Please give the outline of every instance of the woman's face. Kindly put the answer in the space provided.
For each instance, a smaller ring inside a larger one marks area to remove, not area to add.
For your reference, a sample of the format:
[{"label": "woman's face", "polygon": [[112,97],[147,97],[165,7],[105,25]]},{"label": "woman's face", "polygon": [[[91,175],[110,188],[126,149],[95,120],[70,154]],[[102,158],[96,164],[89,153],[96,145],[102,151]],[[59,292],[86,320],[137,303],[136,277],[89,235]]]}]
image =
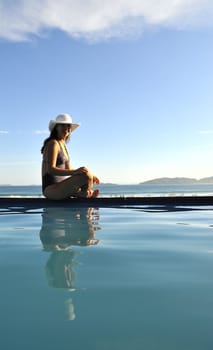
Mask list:
[{"label": "woman's face", "polygon": [[66,140],[69,136],[71,132],[71,124],[57,124],[57,130],[59,138],[62,138]]}]

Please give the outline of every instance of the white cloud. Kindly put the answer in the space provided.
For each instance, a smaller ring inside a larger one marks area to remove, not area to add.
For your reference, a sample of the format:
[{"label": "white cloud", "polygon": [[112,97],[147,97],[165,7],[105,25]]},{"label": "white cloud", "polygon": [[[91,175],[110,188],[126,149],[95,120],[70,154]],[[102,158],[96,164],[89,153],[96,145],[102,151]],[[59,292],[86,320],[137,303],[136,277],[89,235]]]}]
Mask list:
[{"label": "white cloud", "polygon": [[48,134],[50,133],[46,130],[36,130],[35,129],[34,134],[39,135]]},{"label": "white cloud", "polygon": [[0,135],[3,134],[9,134],[9,132],[5,130],[0,130]]},{"label": "white cloud", "polygon": [[168,26],[178,28],[182,28],[213,25],[213,0],[110,0],[106,1],[102,0],[5,0],[0,0],[0,37],[12,41],[20,41],[29,40],[32,35],[41,35],[47,31],[53,29],[62,30],[72,37],[81,37],[90,40],[98,40],[129,35],[140,35],[147,26]]}]

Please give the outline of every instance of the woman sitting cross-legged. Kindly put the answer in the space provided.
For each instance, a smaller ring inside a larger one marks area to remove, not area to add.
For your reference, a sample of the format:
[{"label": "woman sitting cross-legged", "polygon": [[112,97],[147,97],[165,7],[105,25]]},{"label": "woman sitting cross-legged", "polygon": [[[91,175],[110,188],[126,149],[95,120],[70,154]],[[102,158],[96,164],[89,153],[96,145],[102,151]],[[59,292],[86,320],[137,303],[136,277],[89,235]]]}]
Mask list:
[{"label": "woman sitting cross-legged", "polygon": [[71,116],[67,114],[59,114],[55,120],[51,120],[49,123],[50,136],[45,140],[41,150],[43,155],[42,168],[42,190],[45,197],[49,199],[58,200],[65,199],[73,196],[76,197],[96,197],[100,194],[98,189],[92,190],[94,184],[99,184],[99,179],[83,166],[74,170],[71,165],[66,144],[71,134],[79,125],[72,122]]}]

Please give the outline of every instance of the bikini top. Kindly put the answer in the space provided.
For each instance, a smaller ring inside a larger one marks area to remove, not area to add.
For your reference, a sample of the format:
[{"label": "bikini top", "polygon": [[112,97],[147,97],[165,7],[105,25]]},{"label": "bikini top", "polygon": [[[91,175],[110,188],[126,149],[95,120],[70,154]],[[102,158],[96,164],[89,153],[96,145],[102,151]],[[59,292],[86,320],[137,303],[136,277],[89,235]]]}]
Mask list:
[{"label": "bikini top", "polygon": [[[60,149],[59,153],[58,154],[56,162],[56,166],[61,168],[65,168],[66,162],[67,162],[67,158],[65,154],[61,144],[59,143],[61,142],[58,142]],[[68,157],[68,152],[66,146],[64,144],[64,146]],[[68,159],[69,161],[69,158]]]},{"label": "bikini top", "polygon": [[[68,176],[63,176],[53,175],[46,173],[42,176],[42,189],[44,193],[45,188],[50,185],[53,184],[60,182],[66,179],[67,177]],[[63,169],[66,167],[67,158],[60,143],[61,142],[57,142],[59,143],[60,150],[58,154],[56,162],[56,166]],[[67,153],[67,157],[68,156],[68,152],[65,145],[65,149]]]}]

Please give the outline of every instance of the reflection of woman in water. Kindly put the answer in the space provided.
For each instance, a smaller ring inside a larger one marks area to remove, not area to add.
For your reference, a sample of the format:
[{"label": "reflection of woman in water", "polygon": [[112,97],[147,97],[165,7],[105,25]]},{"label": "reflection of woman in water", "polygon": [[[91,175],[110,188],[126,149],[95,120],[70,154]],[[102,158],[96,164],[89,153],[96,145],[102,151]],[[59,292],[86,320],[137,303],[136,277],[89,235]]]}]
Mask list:
[{"label": "reflection of woman in water", "polygon": [[[49,286],[56,288],[64,288],[70,290],[75,290],[74,283],[76,279],[76,274],[73,268],[79,264],[74,259],[78,255],[77,251],[72,250],[72,246],[78,245],[79,246],[87,246],[96,244],[100,241],[94,238],[96,231],[99,229],[98,224],[99,215],[97,209],[89,208],[72,209],[62,208],[46,208],[42,215],[42,226],[40,232],[40,238],[45,251],[50,251],[51,254],[46,264],[46,273]],[[74,310],[71,297],[66,302],[67,313],[68,319],[73,320],[75,317]]]},{"label": "reflection of woman in water", "polygon": [[71,246],[76,245],[81,246],[85,246],[97,244],[99,241],[94,238],[96,230],[98,230],[98,217],[97,210],[90,208],[73,209],[59,208],[46,208],[42,215],[42,226],[40,232],[40,238],[44,248],[47,251],[53,251],[46,265],[46,268],[49,284],[54,287],[65,288],[72,289],[75,278],[75,274],[72,268],[78,263],[74,263],[74,258],[77,254],[77,252],[72,250]]},{"label": "reflection of woman in water", "polygon": [[94,236],[96,231],[99,229],[98,224],[98,213],[97,209],[91,208],[80,208],[76,209],[58,208],[49,208],[45,209],[42,215],[42,225],[40,233],[40,238],[45,250],[64,250],[68,248],[73,245],[79,245],[83,246],[97,244],[99,240],[95,240]]}]

